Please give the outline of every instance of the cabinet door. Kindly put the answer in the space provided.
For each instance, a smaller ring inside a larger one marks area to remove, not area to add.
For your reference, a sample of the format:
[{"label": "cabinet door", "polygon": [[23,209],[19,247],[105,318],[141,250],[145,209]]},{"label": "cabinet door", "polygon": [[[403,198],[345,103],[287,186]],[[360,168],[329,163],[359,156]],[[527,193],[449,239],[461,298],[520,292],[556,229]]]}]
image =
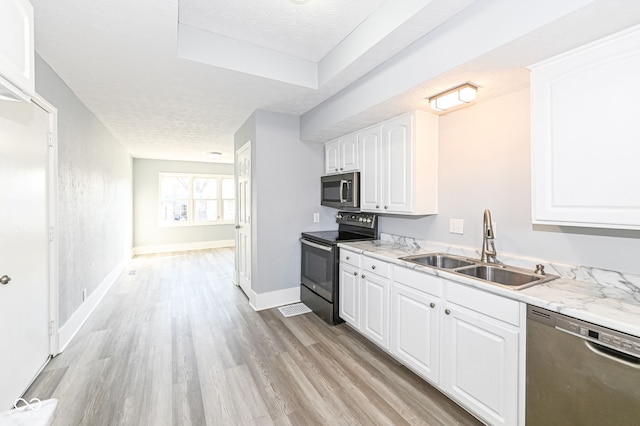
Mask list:
[{"label": "cabinet door", "polygon": [[[607,38],[531,67],[532,217],[534,223],[607,228],[640,229],[640,192],[638,188],[640,169],[636,164],[640,154],[637,132],[637,120],[640,115],[640,87],[637,83],[637,77],[640,73],[640,29],[636,28]],[[600,100],[616,107],[607,108],[595,100]]]},{"label": "cabinet door", "polygon": [[391,329],[391,353],[406,365],[412,368],[419,374],[437,384],[439,380],[439,330],[440,324],[438,312],[439,298],[394,282],[392,286]]},{"label": "cabinet door", "polygon": [[443,361],[442,384],[445,390],[460,403],[493,425],[515,425],[518,420],[518,380],[519,330],[514,327],[454,304],[447,303],[445,307],[443,345],[441,356]]},{"label": "cabinet door", "polygon": [[360,306],[359,269],[346,264],[341,264],[340,268],[339,287],[339,317],[355,328],[360,330]]},{"label": "cabinet door", "polygon": [[358,137],[356,133],[348,135],[341,139],[340,148],[340,171],[342,172],[353,171],[358,170],[359,166],[358,155],[359,157],[358,146]]},{"label": "cabinet door", "polygon": [[380,157],[381,151],[380,138],[381,140],[380,126],[374,126],[358,133],[359,150],[361,177],[360,185],[361,201],[361,210],[366,211],[380,212],[382,210],[381,193],[381,161]]},{"label": "cabinet door", "polygon": [[385,122],[382,126],[382,156],[382,191],[383,211],[395,213],[411,213],[413,209],[413,189],[414,181],[413,158],[413,124],[415,119],[413,114],[408,114]]},{"label": "cabinet door", "polygon": [[[33,8],[28,0],[2,0],[0,4],[0,75],[27,94],[35,93],[34,66],[34,45]],[[11,92],[15,92],[15,88],[4,89],[0,86],[0,95],[6,95],[13,98]]]},{"label": "cabinet door", "polygon": [[380,346],[385,349],[389,349],[389,288],[390,284],[389,280],[370,273],[361,275],[361,332],[371,340]]},{"label": "cabinet door", "polygon": [[330,142],[325,143],[325,174],[331,174],[339,172],[340,164],[340,140],[328,141]]}]

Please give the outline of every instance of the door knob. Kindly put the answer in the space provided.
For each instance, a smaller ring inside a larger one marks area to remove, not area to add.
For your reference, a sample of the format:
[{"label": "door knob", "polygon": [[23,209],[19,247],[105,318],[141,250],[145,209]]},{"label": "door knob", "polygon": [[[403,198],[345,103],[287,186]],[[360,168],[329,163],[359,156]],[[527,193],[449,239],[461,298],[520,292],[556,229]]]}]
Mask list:
[{"label": "door knob", "polygon": [[0,277],[0,284],[4,285],[8,284],[11,280],[12,279],[8,276],[6,275],[2,275],[4,276]]}]

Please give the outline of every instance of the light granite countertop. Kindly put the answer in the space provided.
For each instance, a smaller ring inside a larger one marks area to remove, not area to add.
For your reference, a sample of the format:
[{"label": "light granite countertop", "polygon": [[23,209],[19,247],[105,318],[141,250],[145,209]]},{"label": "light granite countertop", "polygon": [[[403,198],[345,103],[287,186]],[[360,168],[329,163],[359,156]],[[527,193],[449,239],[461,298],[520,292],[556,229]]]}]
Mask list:
[{"label": "light granite countertop", "polygon": [[520,290],[513,290],[454,273],[400,260],[404,256],[436,252],[453,254],[478,259],[479,255],[476,250],[447,246],[401,237],[382,234],[380,240],[344,243],[340,243],[339,246],[368,256],[434,275],[522,302],[544,308],[586,321],[636,336],[640,336],[640,276],[580,266],[564,265],[537,259],[504,255],[497,258],[507,265],[533,270],[538,262],[544,264],[546,272],[560,276],[560,278]]}]

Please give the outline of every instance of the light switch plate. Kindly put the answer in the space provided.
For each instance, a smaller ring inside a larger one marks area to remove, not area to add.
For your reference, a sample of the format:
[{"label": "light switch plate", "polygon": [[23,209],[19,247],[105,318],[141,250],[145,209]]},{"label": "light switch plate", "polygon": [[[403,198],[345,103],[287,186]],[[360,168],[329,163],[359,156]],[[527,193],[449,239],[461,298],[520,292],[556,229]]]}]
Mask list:
[{"label": "light switch plate", "polygon": [[314,213],[313,216],[313,222],[315,223],[319,223],[320,221],[320,214],[318,213]]},{"label": "light switch plate", "polygon": [[459,234],[463,234],[463,223],[464,223],[463,219],[450,219],[450,226],[449,231],[450,233]]}]

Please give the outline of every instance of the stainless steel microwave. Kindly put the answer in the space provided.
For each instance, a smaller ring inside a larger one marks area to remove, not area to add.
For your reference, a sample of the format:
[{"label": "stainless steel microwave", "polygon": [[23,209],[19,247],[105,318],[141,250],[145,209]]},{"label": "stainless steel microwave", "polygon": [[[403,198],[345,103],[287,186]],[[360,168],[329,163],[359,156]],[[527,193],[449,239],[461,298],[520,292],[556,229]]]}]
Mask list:
[{"label": "stainless steel microwave", "polygon": [[349,173],[321,176],[321,204],[327,206],[340,209],[350,209],[352,210],[360,208],[360,172],[351,172]]}]

